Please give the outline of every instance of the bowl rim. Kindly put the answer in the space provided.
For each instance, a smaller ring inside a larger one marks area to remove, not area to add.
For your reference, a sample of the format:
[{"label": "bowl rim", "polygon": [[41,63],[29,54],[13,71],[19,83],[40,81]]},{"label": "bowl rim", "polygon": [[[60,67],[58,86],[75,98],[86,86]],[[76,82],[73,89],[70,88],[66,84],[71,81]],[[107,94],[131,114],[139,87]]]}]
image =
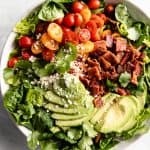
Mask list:
[{"label": "bowl rim", "polygon": [[[4,82],[3,74],[3,71],[6,66],[8,59],[8,58],[9,57],[5,58],[5,64],[4,62],[3,63],[6,52],[6,48],[8,47],[12,47],[8,44],[12,44],[16,35],[16,33],[14,33],[13,29],[12,29],[7,37],[5,41],[4,46],[2,46],[2,51],[0,57],[0,92],[2,103],[3,101],[3,97],[5,92],[7,91],[3,89],[4,84],[5,86],[9,86]],[[42,5],[45,0],[38,0],[27,9],[26,10],[23,14],[22,17],[19,18],[16,23],[21,20],[21,19],[26,17],[33,11],[41,5]],[[7,110],[7,112],[10,118],[15,125],[21,132],[22,133],[27,137],[31,132],[32,131],[30,131],[26,128],[22,126],[16,124],[15,120],[13,118]],[[147,14],[136,5],[134,1],[132,2],[129,0],[125,0],[136,7],[141,11],[142,11],[145,16],[147,16]],[[10,49],[8,54],[9,55],[11,50]],[[2,66],[4,64],[6,65],[4,66]],[[148,16],[149,18],[150,16],[150,15]],[[12,41],[12,43],[9,42]]]}]

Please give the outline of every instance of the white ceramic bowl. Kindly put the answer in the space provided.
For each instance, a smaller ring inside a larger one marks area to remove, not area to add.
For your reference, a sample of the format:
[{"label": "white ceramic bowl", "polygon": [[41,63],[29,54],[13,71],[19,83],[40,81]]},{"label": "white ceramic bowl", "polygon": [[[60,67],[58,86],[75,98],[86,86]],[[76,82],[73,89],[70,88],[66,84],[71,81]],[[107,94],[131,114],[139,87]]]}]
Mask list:
[{"label": "white ceramic bowl", "polygon": [[[140,20],[150,24],[150,8],[146,7],[147,6],[149,5],[150,7],[150,1],[148,0],[125,0],[125,2],[127,5],[131,14],[136,20]],[[10,53],[14,47],[14,41],[16,34],[12,31],[9,36],[3,49],[3,50],[0,63],[0,87],[2,96],[4,96],[4,95],[8,88],[8,86],[5,82],[3,78],[3,71],[4,69],[7,65],[8,58]],[[150,148],[150,143],[149,141],[150,137],[150,133],[147,133],[135,139],[133,139],[130,141],[124,142],[118,145],[117,144],[116,150],[141,150],[141,149],[145,150],[149,150]],[[31,8],[26,11],[27,12],[24,16],[24,17],[28,15],[31,11],[40,5],[45,1],[43,0],[38,0]],[[22,126],[18,126],[18,127],[25,136],[28,136],[30,132],[29,130]],[[117,3],[124,0],[104,0],[108,3]]]}]

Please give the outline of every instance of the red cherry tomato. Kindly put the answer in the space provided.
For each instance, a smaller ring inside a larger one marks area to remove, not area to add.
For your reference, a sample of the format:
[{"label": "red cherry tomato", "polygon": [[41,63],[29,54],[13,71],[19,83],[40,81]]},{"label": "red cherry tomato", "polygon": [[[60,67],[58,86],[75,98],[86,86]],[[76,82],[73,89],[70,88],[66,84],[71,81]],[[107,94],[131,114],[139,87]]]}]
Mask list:
[{"label": "red cherry tomato", "polygon": [[93,20],[91,20],[87,22],[86,27],[90,32],[95,31],[97,29],[97,25],[95,21]]},{"label": "red cherry tomato", "polygon": [[90,31],[87,29],[81,29],[78,34],[80,42],[85,42],[90,40],[91,36]]},{"label": "red cherry tomato", "polygon": [[83,19],[81,14],[77,13],[74,15],[75,22],[75,26],[79,26],[83,23]]},{"label": "red cherry tomato", "polygon": [[96,9],[100,7],[100,0],[89,0],[88,5],[90,9]]},{"label": "red cherry tomato", "polygon": [[104,20],[100,17],[98,15],[92,14],[91,19],[92,20],[96,22],[97,26],[101,28],[102,27],[104,26]]},{"label": "red cherry tomato", "polygon": [[100,40],[100,36],[99,29],[95,30],[94,29],[91,33],[91,39],[93,42],[98,41]]},{"label": "red cherry tomato", "polygon": [[105,14],[101,13],[102,14],[97,14],[98,16],[104,20],[104,22],[107,22],[107,18]]},{"label": "red cherry tomato", "polygon": [[31,38],[27,36],[22,36],[19,40],[19,46],[23,48],[30,48],[32,46],[33,42],[32,38]]},{"label": "red cherry tomato", "polygon": [[70,13],[66,15],[63,20],[63,24],[67,27],[71,27],[75,25],[75,23],[74,14]]},{"label": "red cherry tomato", "polygon": [[74,13],[78,13],[83,9],[84,5],[82,2],[76,1],[72,4],[72,10]]},{"label": "red cherry tomato", "polygon": [[61,25],[63,22],[63,18],[59,18],[54,21],[54,22],[58,24],[59,25]]},{"label": "red cherry tomato", "polygon": [[79,43],[78,35],[70,29],[66,28],[62,28],[65,30],[63,30],[64,32],[63,43],[70,42],[74,43],[75,45]]},{"label": "red cherry tomato", "polygon": [[50,61],[54,59],[55,55],[54,51],[52,50],[46,49],[42,51],[42,55],[44,60],[46,61]]},{"label": "red cherry tomato", "polygon": [[115,9],[113,5],[109,4],[105,7],[104,11],[106,15],[108,15],[112,16],[114,13]]},{"label": "red cherry tomato", "polygon": [[7,65],[9,68],[13,68],[18,61],[19,59],[17,57],[14,57],[10,58]]},{"label": "red cherry tomato", "polygon": [[22,50],[21,54],[23,59],[28,60],[29,60],[29,59],[31,56],[31,52],[26,50]]}]

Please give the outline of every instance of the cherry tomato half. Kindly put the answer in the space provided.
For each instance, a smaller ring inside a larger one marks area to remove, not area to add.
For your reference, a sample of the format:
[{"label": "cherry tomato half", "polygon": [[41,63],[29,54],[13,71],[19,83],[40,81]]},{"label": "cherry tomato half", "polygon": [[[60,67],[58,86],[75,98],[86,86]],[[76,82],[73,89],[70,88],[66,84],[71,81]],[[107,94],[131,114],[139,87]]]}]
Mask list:
[{"label": "cherry tomato half", "polygon": [[58,42],[52,39],[48,34],[49,33],[44,33],[41,38],[41,41],[43,45],[47,48],[51,50],[57,50],[59,46]]},{"label": "cherry tomato half", "polygon": [[55,23],[50,23],[47,29],[48,35],[54,40],[58,42],[62,42],[63,34],[62,28],[57,24]]},{"label": "cherry tomato half", "polygon": [[76,1],[72,4],[72,10],[74,13],[78,13],[82,10],[84,6],[82,2]]},{"label": "cherry tomato half", "polygon": [[55,55],[54,51],[52,50],[46,49],[42,51],[42,55],[44,60],[46,61],[50,61],[54,59]]},{"label": "cherry tomato half", "polygon": [[100,0],[89,0],[88,5],[90,9],[96,9],[100,7]]},{"label": "cherry tomato half", "polygon": [[31,52],[27,50],[22,50],[21,54],[23,59],[28,60],[29,60],[29,59],[31,56]]},{"label": "cherry tomato half", "polygon": [[80,42],[85,42],[90,40],[91,36],[90,31],[87,29],[81,29],[78,34]]},{"label": "cherry tomato half", "polygon": [[83,23],[83,19],[80,13],[75,13],[74,17],[75,21],[75,26],[79,26]]},{"label": "cherry tomato half", "polygon": [[37,41],[33,43],[31,49],[32,53],[36,55],[40,54],[43,50],[44,49],[42,43],[39,41]]},{"label": "cherry tomato half", "polygon": [[67,27],[71,27],[75,25],[75,22],[74,15],[75,14],[69,13],[64,17],[63,22],[63,24]]},{"label": "cherry tomato half", "polygon": [[9,68],[13,68],[18,61],[19,59],[17,57],[14,57],[10,58],[7,65]]},{"label": "cherry tomato half", "polygon": [[31,38],[27,36],[22,36],[19,40],[19,46],[23,48],[30,48],[32,46],[33,42],[32,38]]}]

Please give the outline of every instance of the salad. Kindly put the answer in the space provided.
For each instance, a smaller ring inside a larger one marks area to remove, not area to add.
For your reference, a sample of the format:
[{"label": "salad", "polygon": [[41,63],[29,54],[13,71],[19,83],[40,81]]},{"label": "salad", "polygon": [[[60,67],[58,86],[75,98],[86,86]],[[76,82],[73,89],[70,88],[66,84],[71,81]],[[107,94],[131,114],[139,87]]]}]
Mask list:
[{"label": "salad", "polygon": [[7,66],[4,70],[4,78],[9,87],[8,91],[4,94],[4,107],[8,110],[15,120],[17,124],[28,128],[31,132],[27,140],[30,149],[35,150],[38,146],[42,150],[108,150],[120,142],[145,133],[149,128],[148,120],[150,119],[150,27],[143,22],[134,20],[130,15],[125,4],[121,3],[115,6],[110,4],[106,5],[103,0],[85,0],[81,1],[71,0],[46,0],[43,4],[37,8],[28,16],[16,24],[13,32],[16,32],[15,47],[10,54]]}]

